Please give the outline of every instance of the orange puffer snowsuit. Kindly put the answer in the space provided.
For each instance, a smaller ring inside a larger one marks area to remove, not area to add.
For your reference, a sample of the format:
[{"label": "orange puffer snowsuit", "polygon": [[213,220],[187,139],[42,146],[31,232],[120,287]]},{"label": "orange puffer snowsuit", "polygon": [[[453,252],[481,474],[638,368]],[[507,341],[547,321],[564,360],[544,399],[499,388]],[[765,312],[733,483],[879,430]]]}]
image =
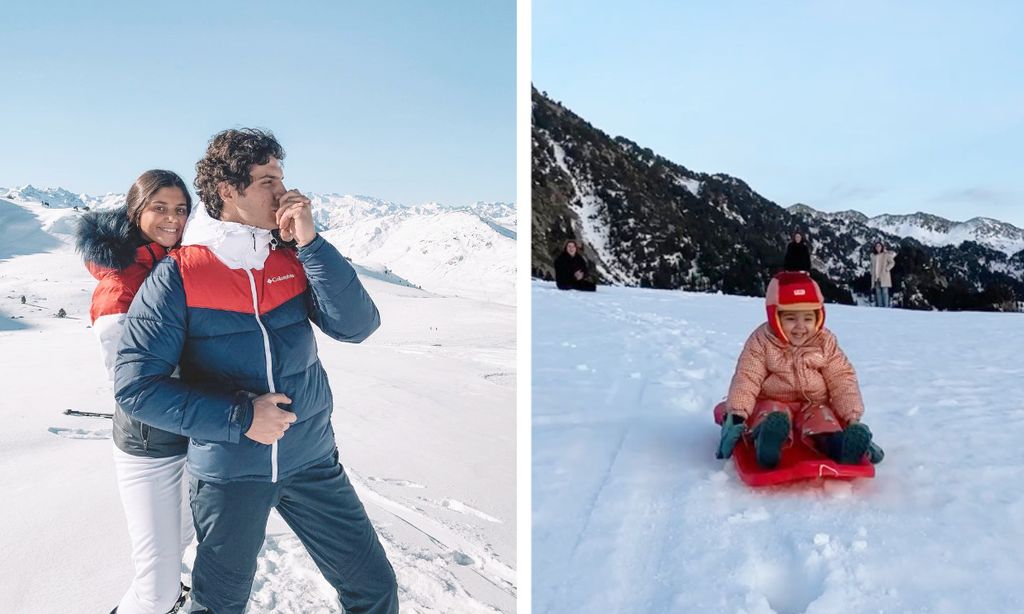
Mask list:
[{"label": "orange puffer snowsuit", "polygon": [[835,335],[823,328],[802,345],[794,346],[778,338],[768,324],[763,324],[752,333],[742,350],[730,387],[726,405],[733,413],[747,418],[748,428],[753,429],[770,411],[785,411],[790,414],[792,424],[802,436],[839,431],[843,426],[835,417],[846,423],[859,420],[864,410],[855,370],[838,345]]}]

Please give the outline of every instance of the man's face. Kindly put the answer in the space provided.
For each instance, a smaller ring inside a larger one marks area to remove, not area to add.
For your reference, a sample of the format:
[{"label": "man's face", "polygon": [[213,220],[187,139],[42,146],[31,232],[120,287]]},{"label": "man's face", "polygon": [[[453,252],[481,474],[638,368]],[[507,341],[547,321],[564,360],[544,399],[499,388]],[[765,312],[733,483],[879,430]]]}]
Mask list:
[{"label": "man's face", "polygon": [[278,227],[275,214],[278,208],[280,198],[286,191],[283,182],[283,170],[278,159],[271,157],[266,164],[252,166],[250,170],[250,184],[242,193],[230,185],[226,186],[227,195],[222,194],[224,206],[221,220],[235,222],[255,227],[267,229],[273,229]]}]

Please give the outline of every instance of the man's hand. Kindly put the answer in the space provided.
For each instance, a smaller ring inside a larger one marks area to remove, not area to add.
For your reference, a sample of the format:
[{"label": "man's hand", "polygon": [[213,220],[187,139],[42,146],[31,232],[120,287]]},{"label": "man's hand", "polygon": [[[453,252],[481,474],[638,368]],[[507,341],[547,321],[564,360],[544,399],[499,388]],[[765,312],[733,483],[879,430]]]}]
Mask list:
[{"label": "man's hand", "polygon": [[582,280],[584,276],[584,275],[583,271],[577,270],[574,274],[575,279],[578,280]]},{"label": "man's hand", "polygon": [[276,219],[280,232],[281,238],[286,241],[295,240],[299,247],[303,247],[313,241],[316,236],[316,231],[312,216],[311,201],[297,190],[290,190],[279,198],[279,207],[276,213]]},{"label": "man's hand", "polygon": [[278,407],[277,403],[290,403],[291,399],[280,393],[269,393],[253,398],[253,421],[245,436],[262,444],[271,445],[283,437],[284,433],[296,419],[295,414],[289,411],[285,411]]}]

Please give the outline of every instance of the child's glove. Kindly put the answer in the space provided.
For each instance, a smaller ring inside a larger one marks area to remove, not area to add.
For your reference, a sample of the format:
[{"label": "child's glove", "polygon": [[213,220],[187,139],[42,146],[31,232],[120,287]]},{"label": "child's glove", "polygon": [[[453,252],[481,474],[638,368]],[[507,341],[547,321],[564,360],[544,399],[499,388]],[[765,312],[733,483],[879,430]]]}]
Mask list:
[{"label": "child's glove", "polygon": [[719,459],[727,459],[731,457],[735,446],[745,431],[744,418],[730,412],[725,415],[722,425],[721,437],[716,456]]}]

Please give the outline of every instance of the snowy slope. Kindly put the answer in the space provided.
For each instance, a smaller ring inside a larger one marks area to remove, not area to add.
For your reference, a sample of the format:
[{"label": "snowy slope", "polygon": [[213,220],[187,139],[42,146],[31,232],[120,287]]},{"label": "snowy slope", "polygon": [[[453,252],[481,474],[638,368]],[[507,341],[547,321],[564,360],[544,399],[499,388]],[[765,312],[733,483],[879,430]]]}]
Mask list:
[{"label": "snowy slope", "polygon": [[551,283],[533,283],[533,612],[646,612],[779,614],[1024,612],[1024,552],[1024,460],[1019,451],[1024,425],[1024,370],[1018,356],[1024,344],[1024,315],[920,312],[829,306],[828,322],[857,369],[867,408],[865,419],[888,454],[873,481],[815,483],[755,491],[740,482],[731,463],[714,459],[719,430],[711,418],[712,406],[725,396],[742,343],[764,316],[762,299],[602,286],[595,295],[556,291]]},{"label": "snowy slope", "polygon": [[455,208],[435,204],[409,207],[363,197],[312,194],[314,218],[326,237],[348,256],[359,262],[378,265],[422,288],[438,294],[462,296],[511,305],[515,303],[515,206],[503,204],[478,203],[469,207]]},{"label": "snowy slope", "polygon": [[[402,612],[514,613],[516,586],[514,450],[515,308],[504,304],[440,296],[405,285],[393,275],[355,262],[382,315],[383,327],[363,345],[340,344],[318,333],[319,352],[335,392],[334,424],[343,461],[366,506],[398,575]],[[86,314],[94,283],[61,231],[76,214],[0,198],[0,366],[6,392],[0,400],[0,489],[5,495],[0,527],[0,575],[6,590],[0,600],[1,612],[109,612],[128,584],[131,573],[129,543],[113,476],[109,420],[62,416],[63,408],[109,411],[113,399]],[[274,514],[259,565],[249,612],[293,614],[341,612],[331,591],[291,531]],[[62,307],[69,318],[52,317]]]}]

